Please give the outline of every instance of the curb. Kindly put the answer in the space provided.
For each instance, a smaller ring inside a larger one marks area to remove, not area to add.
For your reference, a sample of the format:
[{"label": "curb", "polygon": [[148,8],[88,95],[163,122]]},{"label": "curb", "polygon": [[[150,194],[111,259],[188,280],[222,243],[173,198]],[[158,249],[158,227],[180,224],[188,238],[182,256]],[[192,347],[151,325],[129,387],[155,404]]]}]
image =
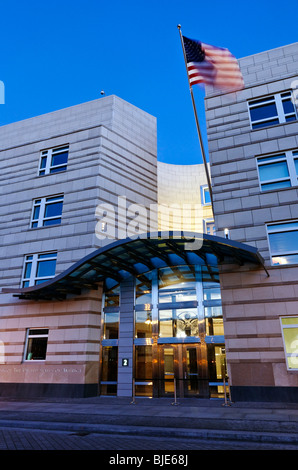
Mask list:
[{"label": "curb", "polygon": [[136,436],[167,437],[186,437],[194,439],[201,439],[245,441],[264,443],[271,443],[298,444],[298,434],[286,433],[255,432],[253,431],[241,431],[202,429],[173,428],[161,427],[132,426],[71,423],[65,423],[32,421],[0,420],[0,428],[9,428],[15,430],[26,429],[30,429],[34,431],[52,431],[69,432],[80,435],[95,433],[110,434],[116,434]]}]

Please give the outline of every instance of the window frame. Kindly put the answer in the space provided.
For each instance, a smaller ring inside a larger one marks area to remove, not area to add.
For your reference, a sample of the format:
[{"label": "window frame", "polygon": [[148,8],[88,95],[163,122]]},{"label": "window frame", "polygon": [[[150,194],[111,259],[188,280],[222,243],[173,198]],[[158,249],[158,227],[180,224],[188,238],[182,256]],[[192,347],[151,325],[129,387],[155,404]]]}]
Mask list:
[{"label": "window frame", "polygon": [[[210,206],[211,204],[211,198],[208,185],[201,185],[201,204],[204,206]],[[205,195],[207,191],[209,194],[210,202],[206,202],[206,197]]]},{"label": "window frame", "polygon": [[[49,227],[55,225],[61,225],[64,198],[64,194],[59,194],[61,195],[56,195],[39,198],[35,199],[33,202],[30,224],[30,228],[34,228]],[[47,206],[57,203],[58,202],[62,202],[61,214],[59,215],[47,217],[45,216],[46,212]],[[57,223],[48,225],[44,222],[57,220]],[[38,217],[34,217],[35,213],[35,208],[39,207]],[[37,224],[34,227],[33,224]]]},{"label": "window frame", "polygon": [[[47,328],[39,328],[35,327],[37,328],[28,328],[26,332],[25,348],[24,349],[23,362],[30,362],[32,361],[37,362],[43,362],[46,360],[48,341],[49,333],[49,329]],[[28,358],[29,354],[30,354],[28,350],[29,344],[29,340],[32,339],[37,339],[39,338],[47,338],[45,350],[45,355],[44,359],[40,359]],[[31,333],[34,331],[43,331],[48,333],[41,333],[37,334]]]},{"label": "window frame", "polygon": [[[57,254],[56,250],[55,252],[51,252],[30,254],[25,255],[23,269],[22,273],[21,286],[22,288],[34,286],[51,279],[55,277],[55,273],[53,275],[45,276],[37,276],[38,268],[38,263],[41,261],[53,261],[57,262]],[[27,267],[31,262],[31,266],[32,267],[28,268],[29,272],[29,276],[26,276],[27,271]],[[55,264],[55,270],[56,272],[56,262]]]},{"label": "window frame", "polygon": [[[290,230],[290,226],[288,229],[284,228],[284,229],[280,228],[273,231],[270,231],[269,227],[279,226],[296,223],[298,224],[298,219],[292,219],[294,220],[289,220],[278,222],[270,223],[266,224],[267,237],[269,250],[270,255],[271,265],[274,266],[290,265],[298,264],[298,247],[296,251],[289,250],[285,250],[278,252],[274,252],[271,245],[270,240],[270,234],[281,233],[289,233],[287,232],[297,231],[297,236],[298,234],[298,226],[295,231],[295,229]],[[276,256],[277,257],[281,258],[285,256],[290,256],[293,255],[297,255],[297,262],[291,263],[286,262],[284,263],[274,263],[273,260]]]},{"label": "window frame", "polygon": [[[39,161],[38,176],[45,176],[51,174],[55,174],[67,170],[68,161],[69,153],[69,144],[65,144],[65,145],[57,147],[46,149],[40,151],[40,157]],[[67,161],[64,163],[53,165],[52,162],[54,156],[67,152]],[[43,161],[46,163],[43,165]]]},{"label": "window frame", "polygon": [[[292,99],[292,90],[285,90],[285,91],[278,93],[257,98],[250,100],[247,102],[250,125],[251,129],[254,130],[266,129],[266,128],[277,125],[297,121],[297,109]],[[258,119],[253,120],[251,116],[251,109],[261,108],[262,106],[266,106],[266,104],[271,104],[274,103],[276,107],[277,114],[266,118]],[[283,103],[289,100],[289,97],[293,105],[294,111],[287,113],[284,108]],[[271,123],[274,119],[279,121],[277,122]],[[293,117],[295,119],[288,120],[286,119]]]},{"label": "window frame", "polygon": [[[287,371],[296,372],[298,372],[298,340],[297,343],[297,348],[295,353],[288,353],[287,350],[286,339],[284,334],[284,330],[289,329],[297,329],[297,334],[298,332],[298,316],[284,316],[280,317],[280,323],[282,335],[283,344],[286,363],[287,369]],[[294,368],[289,366],[288,358],[290,357],[292,358],[295,357],[297,362],[297,367]],[[288,318],[297,320],[297,323],[289,324],[283,324],[283,320]]]},{"label": "window frame", "polygon": [[[297,165],[298,163],[298,149],[293,149],[282,152],[277,153],[273,153],[269,155],[260,155],[256,157],[256,165],[258,174],[259,184],[260,191],[263,193],[269,191],[275,191],[281,189],[287,189],[298,186],[298,165],[296,170],[295,162],[297,159]],[[289,175],[284,177],[278,178],[274,178],[262,181],[261,180],[260,171],[259,169],[275,163],[280,163],[282,162],[286,162]],[[267,185],[272,185],[282,183],[286,181],[289,181],[290,185],[282,187],[271,187],[267,189],[263,189]]]},{"label": "window frame", "polygon": [[[216,233],[215,222],[213,218],[206,218],[208,219],[203,219],[203,223],[204,233],[208,235],[216,236]],[[208,227],[213,227],[213,233],[208,233]]]}]

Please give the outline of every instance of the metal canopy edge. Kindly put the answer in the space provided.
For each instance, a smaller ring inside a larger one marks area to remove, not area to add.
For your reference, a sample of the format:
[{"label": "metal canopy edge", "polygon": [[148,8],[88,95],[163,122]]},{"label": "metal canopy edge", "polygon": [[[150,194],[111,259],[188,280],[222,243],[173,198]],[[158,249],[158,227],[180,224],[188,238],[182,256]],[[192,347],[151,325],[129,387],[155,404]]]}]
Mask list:
[{"label": "metal canopy edge", "polygon": [[172,232],[150,232],[125,239],[117,240],[98,249],[83,258],[55,277],[38,285],[24,288],[2,288],[2,293],[11,293],[22,299],[34,299],[38,300],[63,299],[69,294],[79,295],[82,289],[97,289],[100,282],[110,279],[118,283],[130,276],[138,276],[149,272],[155,268],[169,266],[204,264],[209,265],[228,263],[236,263],[242,265],[247,262],[263,266],[267,273],[263,259],[256,248],[248,245],[225,238],[199,233],[174,231]]}]

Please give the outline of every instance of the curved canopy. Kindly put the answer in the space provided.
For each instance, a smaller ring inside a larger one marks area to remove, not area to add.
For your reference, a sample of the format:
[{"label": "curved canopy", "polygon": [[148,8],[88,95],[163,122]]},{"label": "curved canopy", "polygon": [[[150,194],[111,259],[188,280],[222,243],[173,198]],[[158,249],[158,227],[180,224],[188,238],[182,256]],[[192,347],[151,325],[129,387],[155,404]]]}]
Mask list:
[{"label": "curved canopy", "polygon": [[36,286],[13,289],[6,288],[1,291],[12,293],[22,299],[63,299],[68,294],[80,294],[82,289],[97,289],[100,282],[104,281],[108,284],[117,284],[131,276],[139,276],[157,268],[172,266],[186,265],[193,266],[197,264],[211,266],[224,263],[236,263],[240,264],[251,263],[264,266],[263,260],[256,248],[224,238],[203,234],[184,233],[166,232],[157,232],[113,242],[91,253],[54,278]]}]

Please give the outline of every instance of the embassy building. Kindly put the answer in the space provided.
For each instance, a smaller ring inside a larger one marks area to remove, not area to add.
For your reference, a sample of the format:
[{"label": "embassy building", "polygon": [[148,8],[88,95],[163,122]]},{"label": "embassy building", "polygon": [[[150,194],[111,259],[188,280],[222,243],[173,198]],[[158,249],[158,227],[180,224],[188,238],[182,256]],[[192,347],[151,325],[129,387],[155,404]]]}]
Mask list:
[{"label": "embassy building", "polygon": [[203,165],[169,165],[157,161],[156,119],[114,95],[1,127],[0,132],[1,200],[0,397],[82,397],[102,395],[120,396],[223,398],[227,389],[233,401],[298,401],[298,218],[296,156],[298,162],[298,122],[292,82],[297,80],[298,43],[238,60],[246,83],[242,92],[221,94],[208,89],[205,99],[213,199],[212,207]]}]

